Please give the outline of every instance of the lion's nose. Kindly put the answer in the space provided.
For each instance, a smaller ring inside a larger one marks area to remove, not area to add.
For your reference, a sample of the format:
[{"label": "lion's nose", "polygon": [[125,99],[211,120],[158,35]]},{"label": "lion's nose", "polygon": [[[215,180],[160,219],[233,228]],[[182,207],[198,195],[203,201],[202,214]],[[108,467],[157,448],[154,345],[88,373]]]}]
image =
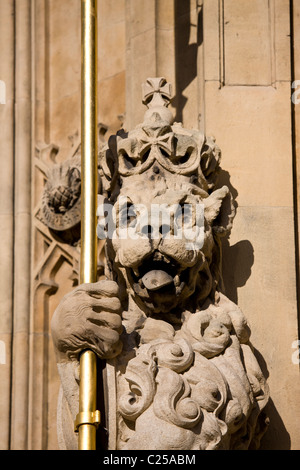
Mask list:
[{"label": "lion's nose", "polygon": [[151,225],[146,225],[141,228],[141,233],[144,235],[149,236],[147,237],[152,238],[153,229]]},{"label": "lion's nose", "polygon": [[170,231],[170,226],[167,224],[162,224],[158,226],[146,225],[141,228],[141,233],[147,236],[150,240],[150,238],[154,239],[159,238],[162,236],[166,236]]}]

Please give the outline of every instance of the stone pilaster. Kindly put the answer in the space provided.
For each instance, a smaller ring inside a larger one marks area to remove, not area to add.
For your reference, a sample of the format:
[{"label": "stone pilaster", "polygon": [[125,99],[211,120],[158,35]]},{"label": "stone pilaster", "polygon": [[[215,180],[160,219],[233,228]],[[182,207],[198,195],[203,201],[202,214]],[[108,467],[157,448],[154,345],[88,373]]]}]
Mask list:
[{"label": "stone pilaster", "polygon": [[16,7],[15,26],[15,51],[16,55],[15,66],[15,163],[14,186],[14,280],[13,331],[13,362],[12,385],[11,434],[11,449],[27,449],[29,373],[29,344],[30,322],[30,296],[31,280],[30,276],[31,256],[31,166],[32,144],[31,121],[32,104],[31,99],[31,8],[32,4],[31,0],[18,0],[14,3]]},{"label": "stone pilaster", "polygon": [[5,104],[0,104],[0,118],[1,126],[0,151],[2,162],[0,176],[0,228],[1,250],[0,276],[1,280],[0,287],[1,308],[0,323],[0,342],[1,346],[0,369],[1,392],[0,399],[0,449],[5,450],[9,448],[10,434],[11,380],[11,365],[12,359],[11,355],[13,322],[12,308],[13,300],[14,238],[14,133],[14,60],[15,54],[14,37],[14,19],[15,13],[14,0],[0,1],[0,54],[1,58],[0,65],[0,79],[5,85]]}]

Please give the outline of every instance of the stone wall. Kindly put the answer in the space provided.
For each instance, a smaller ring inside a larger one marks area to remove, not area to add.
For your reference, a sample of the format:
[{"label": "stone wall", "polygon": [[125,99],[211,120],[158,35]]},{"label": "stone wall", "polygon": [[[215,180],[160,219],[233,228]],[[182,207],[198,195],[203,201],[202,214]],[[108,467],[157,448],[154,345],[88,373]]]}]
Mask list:
[{"label": "stone wall", "polygon": [[[299,421],[300,407],[299,365],[295,342],[298,338],[297,290],[298,254],[297,210],[300,206],[297,184],[299,177],[299,108],[291,102],[291,81],[299,79],[300,12],[297,0],[189,0],[99,0],[98,107],[99,143],[123,126],[129,130],[142,120],[144,108],[141,102],[141,85],[148,76],[165,76],[173,87],[172,111],[176,121],[182,121],[185,127],[198,128],[215,137],[222,151],[222,181],[231,187],[238,207],[234,227],[229,240],[224,241],[224,282],[227,296],[239,305],[250,322],[253,343],[256,347],[261,366],[268,377],[272,399],[269,405],[270,428],[263,441],[262,449],[300,449]],[[56,408],[59,384],[49,326],[52,315],[62,296],[77,284],[79,247],[54,235],[40,218],[41,200],[49,169],[56,163],[74,157],[80,141],[80,1],[73,0],[0,0],[0,46],[1,50],[0,77],[6,84],[6,104],[0,104],[1,128],[0,146],[3,164],[0,176],[0,230],[2,243],[0,341],[6,352],[0,358],[1,395],[0,399],[1,449],[57,449]]]}]

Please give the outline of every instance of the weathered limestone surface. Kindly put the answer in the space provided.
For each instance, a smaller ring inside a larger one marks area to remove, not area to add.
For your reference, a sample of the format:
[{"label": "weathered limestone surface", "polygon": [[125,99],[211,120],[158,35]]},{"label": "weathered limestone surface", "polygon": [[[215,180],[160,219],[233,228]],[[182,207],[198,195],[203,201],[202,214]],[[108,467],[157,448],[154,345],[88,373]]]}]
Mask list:
[{"label": "weathered limestone surface", "polygon": [[[300,208],[299,195],[299,104],[291,108],[291,79],[299,81],[299,2],[294,0],[291,20],[289,0],[251,1],[227,0],[190,1],[148,0],[117,0],[99,0],[99,119],[101,145],[122,126],[130,130],[143,120],[144,108],[140,101],[141,87],[147,76],[165,76],[174,86],[174,97],[170,106],[176,121],[182,121],[185,128],[197,128],[209,135],[213,134],[222,150],[220,181],[229,187],[238,206],[234,225],[229,240],[223,240],[224,276],[227,297],[241,307],[252,328],[252,340],[264,359],[260,365],[267,374],[272,398],[267,407],[271,426],[262,441],[262,448],[300,448],[299,425],[299,365],[291,361],[298,335],[295,264],[294,211]],[[1,50],[0,79],[6,83],[6,105],[0,104],[1,128],[1,154],[5,162],[0,175],[2,262],[0,339],[5,345],[5,365],[0,362],[1,392],[0,397],[1,447],[54,449],[58,447],[56,432],[56,408],[60,382],[50,335],[50,320],[62,297],[73,289],[77,282],[79,247],[57,237],[41,219],[41,203],[44,187],[55,164],[72,159],[78,149],[80,130],[80,3],[76,0],[2,0],[0,20]],[[291,57],[290,46],[290,21],[294,23],[294,53]],[[99,244],[99,272],[103,272],[103,252]],[[28,164],[30,159],[32,182],[28,189]],[[28,152],[28,128],[32,130]],[[291,118],[294,114],[295,120],[293,137]],[[16,109],[14,90],[19,91]],[[16,137],[14,131],[17,117],[19,123]],[[27,207],[31,190],[31,210]],[[22,352],[29,346],[29,357]],[[295,73],[291,76],[291,58]]]}]

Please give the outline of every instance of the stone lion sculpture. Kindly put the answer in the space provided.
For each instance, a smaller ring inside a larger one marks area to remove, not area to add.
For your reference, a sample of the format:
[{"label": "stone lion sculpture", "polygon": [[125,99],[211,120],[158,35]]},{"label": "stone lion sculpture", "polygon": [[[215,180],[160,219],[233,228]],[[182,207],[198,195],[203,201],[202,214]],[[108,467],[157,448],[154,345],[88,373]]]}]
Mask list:
[{"label": "stone lion sculpture", "polygon": [[[78,360],[81,350],[90,349],[107,362],[110,372],[108,415],[109,448],[123,450],[136,449],[155,450],[258,449],[268,421],[263,411],[269,397],[268,387],[251,347],[249,324],[239,308],[222,293],[221,266],[221,238],[230,232],[236,211],[228,187],[217,187],[217,180],[220,161],[220,151],[214,140],[195,130],[184,129],[181,124],[173,123],[169,109],[170,89],[165,79],[148,79],[144,89],[144,103],[148,106],[143,123],[127,134],[121,130],[100,153],[99,167],[102,186],[101,207],[111,207],[111,218],[107,219],[105,211],[99,210],[98,237],[106,236],[106,279],[92,284],[79,285],[61,301],[52,319],[52,333],[62,385],[59,403],[58,424],[60,447],[71,449],[77,447],[73,426],[78,409]],[[169,221],[156,210],[163,208],[169,209]],[[154,207],[156,217],[149,216]],[[195,207],[201,208],[197,217]],[[182,230],[186,223],[188,230]]]}]

